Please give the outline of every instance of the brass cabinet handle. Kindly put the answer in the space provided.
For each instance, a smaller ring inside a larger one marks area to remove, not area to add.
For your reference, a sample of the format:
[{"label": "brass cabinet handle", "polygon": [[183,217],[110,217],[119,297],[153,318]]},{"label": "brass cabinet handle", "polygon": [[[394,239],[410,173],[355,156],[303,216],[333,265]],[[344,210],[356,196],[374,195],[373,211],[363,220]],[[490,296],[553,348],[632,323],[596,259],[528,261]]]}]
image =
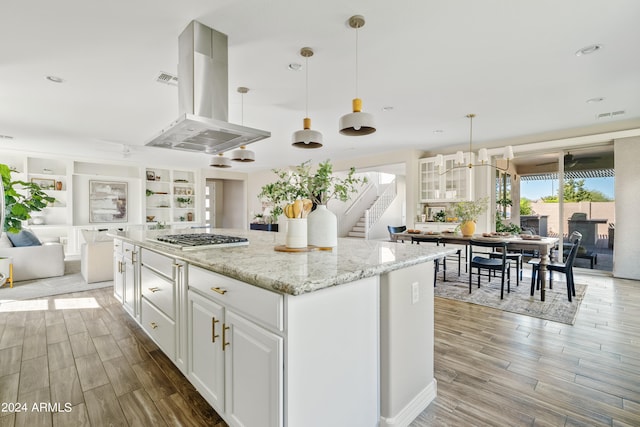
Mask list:
[{"label": "brass cabinet handle", "polygon": [[216,292],[222,295],[226,294],[227,290],[219,287],[212,287],[211,290]]},{"label": "brass cabinet handle", "polygon": [[154,322],[150,322],[150,325],[152,329],[155,329],[159,326]]},{"label": "brass cabinet handle", "polygon": [[148,288],[150,292],[151,291],[153,293],[154,293],[160,290],[160,288],[156,287],[150,287],[152,288]]},{"label": "brass cabinet handle", "polygon": [[118,262],[118,266],[117,271],[118,273],[122,273],[123,272],[122,265],[122,261],[119,260]]},{"label": "brass cabinet handle", "polygon": [[230,345],[230,343],[226,341],[226,331],[230,329],[230,327],[223,323],[222,340],[222,350],[225,351],[225,347],[229,345]]},{"label": "brass cabinet handle", "polygon": [[219,335],[215,333],[215,324],[220,322],[214,318],[216,317],[212,317],[212,343],[215,343],[215,339],[219,337]]},{"label": "brass cabinet handle", "polygon": [[131,254],[131,262],[135,264],[137,261],[137,251],[132,251]]}]

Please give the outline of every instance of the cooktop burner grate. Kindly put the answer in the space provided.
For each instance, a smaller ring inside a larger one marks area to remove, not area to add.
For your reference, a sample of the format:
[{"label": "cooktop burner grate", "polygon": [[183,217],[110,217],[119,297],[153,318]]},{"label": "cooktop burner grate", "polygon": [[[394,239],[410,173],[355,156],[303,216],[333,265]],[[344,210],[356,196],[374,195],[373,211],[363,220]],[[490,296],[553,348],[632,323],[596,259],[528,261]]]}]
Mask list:
[{"label": "cooktop burner grate", "polygon": [[184,250],[196,249],[208,247],[224,247],[248,245],[248,238],[208,233],[192,233],[190,234],[161,235],[154,238],[154,240],[167,244],[179,247]]}]

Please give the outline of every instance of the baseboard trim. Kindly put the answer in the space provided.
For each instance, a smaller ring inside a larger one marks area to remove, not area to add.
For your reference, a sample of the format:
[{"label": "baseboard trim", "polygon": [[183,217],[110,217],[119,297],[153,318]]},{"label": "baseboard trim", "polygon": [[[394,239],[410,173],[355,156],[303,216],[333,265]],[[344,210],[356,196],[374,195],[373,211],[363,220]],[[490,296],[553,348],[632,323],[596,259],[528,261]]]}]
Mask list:
[{"label": "baseboard trim", "polygon": [[379,427],[406,427],[423,411],[427,408],[430,403],[434,400],[437,395],[437,382],[435,377],[432,382],[420,392],[397,414],[393,417],[389,418],[381,416]]}]

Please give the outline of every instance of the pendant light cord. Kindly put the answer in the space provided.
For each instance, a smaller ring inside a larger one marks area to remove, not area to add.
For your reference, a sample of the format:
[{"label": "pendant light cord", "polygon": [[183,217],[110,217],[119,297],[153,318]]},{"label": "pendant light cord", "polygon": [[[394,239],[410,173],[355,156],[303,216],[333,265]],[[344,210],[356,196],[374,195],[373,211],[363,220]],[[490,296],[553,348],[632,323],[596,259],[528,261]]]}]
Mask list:
[{"label": "pendant light cord", "polygon": [[309,118],[308,109],[308,100],[309,96],[308,83],[308,57],[305,57],[305,117]]},{"label": "pendant light cord", "polygon": [[356,26],[355,31],[355,37],[356,41],[355,42],[356,46],[355,63],[355,82],[356,94],[356,98],[358,98],[359,89],[358,84],[359,67],[358,56],[358,34],[359,26]]}]

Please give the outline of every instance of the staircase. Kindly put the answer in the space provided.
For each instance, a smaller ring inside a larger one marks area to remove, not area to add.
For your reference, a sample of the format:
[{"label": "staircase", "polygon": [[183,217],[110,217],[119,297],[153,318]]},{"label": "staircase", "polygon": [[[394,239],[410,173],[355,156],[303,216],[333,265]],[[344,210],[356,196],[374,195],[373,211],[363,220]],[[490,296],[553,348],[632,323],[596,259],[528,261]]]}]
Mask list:
[{"label": "staircase", "polygon": [[364,211],[363,214],[349,232],[347,236],[352,237],[367,239],[369,231],[372,227],[379,219],[391,204],[395,198],[397,193],[396,181],[394,179],[372,204],[369,208]]},{"label": "staircase", "polygon": [[366,219],[364,214],[363,214],[349,232],[348,235],[349,237],[366,238]]}]

